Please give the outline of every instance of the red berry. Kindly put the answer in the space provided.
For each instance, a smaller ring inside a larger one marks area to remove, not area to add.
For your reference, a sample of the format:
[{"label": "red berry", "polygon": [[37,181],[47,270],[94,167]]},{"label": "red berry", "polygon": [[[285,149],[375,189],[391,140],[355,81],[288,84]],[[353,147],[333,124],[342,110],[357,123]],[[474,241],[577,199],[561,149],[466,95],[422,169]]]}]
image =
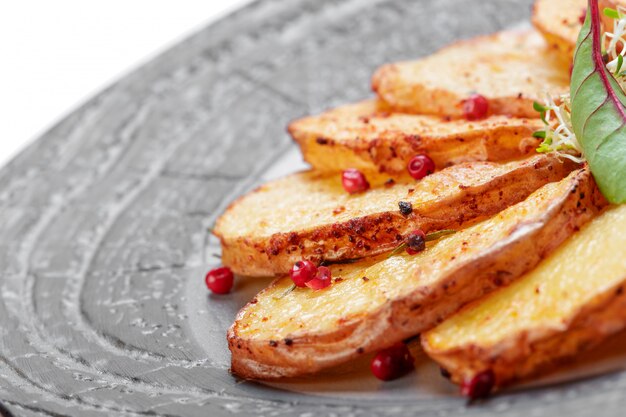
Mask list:
[{"label": "red berry", "polygon": [[466,120],[477,120],[485,118],[487,115],[489,107],[489,103],[485,97],[479,94],[472,94],[469,98],[463,101],[463,109]]},{"label": "red berry", "polygon": [[419,180],[435,171],[435,165],[432,159],[426,155],[420,154],[415,156],[408,162],[408,172],[414,179]]},{"label": "red berry", "polygon": [[332,282],[331,272],[329,268],[324,266],[317,267],[317,273],[315,277],[304,284],[310,288],[315,290],[319,290],[328,287]]},{"label": "red berry", "polygon": [[587,13],[587,9],[585,8],[583,8],[579,17],[579,22],[580,24],[584,24],[586,17]]},{"label": "red berry", "polygon": [[495,383],[495,373],[490,369],[476,374],[473,378],[464,380],[461,389],[461,394],[472,399],[486,398],[491,392]]},{"label": "red berry", "polygon": [[295,263],[290,271],[290,276],[292,280],[297,287],[305,287],[307,282],[314,278],[316,276],[318,269],[311,261],[305,260],[303,261],[299,261]]},{"label": "red berry", "polygon": [[212,270],[208,272],[205,278],[205,282],[209,290],[216,294],[225,294],[229,293],[232,288],[234,280],[233,274],[230,268],[226,267],[221,267]]},{"label": "red berry", "polygon": [[381,380],[386,381],[396,379],[410,372],[414,367],[413,359],[407,347],[403,342],[394,346],[379,352],[373,359],[371,363],[371,370],[375,377]]},{"label": "red berry", "polygon": [[425,234],[422,230],[418,229],[411,232],[408,236],[406,240],[406,250],[409,255],[414,255],[426,249],[426,245]]},{"label": "red berry", "polygon": [[356,169],[348,169],[343,171],[342,176],[342,183],[343,187],[347,192],[351,194],[363,192],[369,189],[370,185],[363,173]]}]

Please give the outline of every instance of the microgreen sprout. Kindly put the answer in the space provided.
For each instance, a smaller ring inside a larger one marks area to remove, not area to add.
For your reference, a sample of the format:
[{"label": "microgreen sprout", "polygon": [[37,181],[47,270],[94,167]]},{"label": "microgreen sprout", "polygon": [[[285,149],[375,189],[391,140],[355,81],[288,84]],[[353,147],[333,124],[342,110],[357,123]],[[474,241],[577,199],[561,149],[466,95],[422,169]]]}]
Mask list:
[{"label": "microgreen sprout", "polygon": [[609,8],[605,8],[603,11],[603,12],[607,17],[615,19],[619,19],[620,17],[619,13],[617,10]]},{"label": "microgreen sprout", "polygon": [[584,162],[584,157],[573,155],[572,151],[582,155],[582,149],[573,131],[571,120],[569,95],[563,95],[559,97],[559,103],[558,106],[550,95],[546,93],[546,99],[545,104],[535,102],[533,106],[536,111],[540,112],[541,118],[545,125],[545,130],[535,132],[532,136],[544,139],[536,151],[540,153],[549,153],[554,152],[563,157],[579,163]]},{"label": "microgreen sprout", "polygon": [[619,77],[620,75],[620,71],[622,67],[624,58],[623,57],[622,55],[618,55],[617,60],[618,60],[616,69],[615,69],[614,73],[616,77]]},{"label": "microgreen sprout", "polygon": [[[545,130],[535,132],[532,136],[544,139],[536,151],[540,153],[547,153],[554,152],[561,156],[580,163],[585,160],[580,144],[573,130],[571,119],[571,104],[569,94],[560,96],[557,101],[558,105],[551,96],[547,94],[545,104],[535,102],[533,108],[539,112],[545,125]],[[612,73],[623,90],[626,86],[626,70],[622,71],[626,54],[626,8],[618,6],[617,9],[605,8],[603,12],[605,16],[614,19],[613,32],[603,32],[602,39],[603,53],[606,57],[606,69]],[[575,156],[572,151],[581,155]]]},{"label": "microgreen sprout", "polygon": [[626,8],[619,6],[615,9],[605,8],[603,13],[607,16],[614,19],[613,32],[604,32],[602,39],[602,45],[606,47],[607,62],[606,67],[614,76],[622,88],[626,87],[626,71],[621,71],[626,53],[626,22]]}]

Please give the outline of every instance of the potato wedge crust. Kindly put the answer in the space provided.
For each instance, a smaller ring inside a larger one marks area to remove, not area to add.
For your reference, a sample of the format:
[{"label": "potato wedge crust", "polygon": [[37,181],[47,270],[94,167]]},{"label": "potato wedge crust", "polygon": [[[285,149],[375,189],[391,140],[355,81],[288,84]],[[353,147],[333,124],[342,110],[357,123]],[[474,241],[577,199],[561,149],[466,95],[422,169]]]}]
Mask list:
[{"label": "potato wedge crust", "polygon": [[327,111],[320,115],[296,120],[289,125],[289,131],[300,147],[305,160],[318,170],[334,172],[349,168],[355,168],[366,171],[380,171],[395,177],[405,173],[408,162],[415,154],[422,153],[429,155],[438,168],[469,161],[504,161],[521,158],[533,152],[540,141],[532,136],[533,132],[543,129],[544,125],[539,119],[512,118],[505,116],[494,116],[478,121],[455,120],[447,121],[435,116],[415,115],[390,112],[389,107],[379,100],[368,100]]},{"label": "potato wedge crust", "polygon": [[493,369],[498,387],[550,371],[557,365],[598,344],[626,326],[626,258],[623,253],[626,242],[626,205],[612,207],[593,220],[532,271],[509,287],[495,292],[484,300],[472,304],[423,336],[423,346],[428,354],[450,372],[455,383],[486,369]]},{"label": "potato wedge crust", "polygon": [[[339,174],[326,174],[307,172],[291,175],[264,185],[233,203],[217,221],[214,233],[221,240],[223,264],[239,274],[251,276],[268,276],[288,272],[297,260],[308,259],[317,262],[361,258],[393,249],[404,236],[418,227],[427,232],[450,228],[458,228],[469,222],[490,216],[503,209],[522,200],[544,184],[562,179],[573,169],[574,165],[547,155],[537,155],[527,160],[504,163],[475,162],[456,165],[435,173],[417,182],[399,183],[390,187],[380,186],[361,194],[350,195],[343,190]],[[399,212],[400,201],[412,203],[412,212],[406,216]]]},{"label": "potato wedge crust", "polygon": [[569,68],[536,31],[521,32],[509,31],[458,42],[442,49],[433,55],[418,60],[384,65],[373,75],[372,86],[379,96],[396,110],[422,114],[429,114],[459,118],[464,116],[463,103],[473,92],[483,95],[489,102],[490,113],[531,118],[539,116],[532,105],[544,92],[556,97],[569,91]]},{"label": "potato wedge crust", "polygon": [[561,54],[567,65],[571,64],[579,32],[582,27],[581,17],[584,18],[587,6],[587,0],[536,0],[533,9],[532,22],[535,28],[539,30],[549,44],[557,51]]},{"label": "potato wedge crust", "polygon": [[535,266],[564,240],[594,215],[604,203],[588,170],[578,170],[560,182],[547,184],[524,201],[507,209],[491,218],[432,244],[425,251],[413,256],[405,254],[364,260],[356,263],[331,266],[334,284],[321,292],[299,287],[291,291],[291,280],[287,277],[276,280],[240,311],[228,334],[229,347],[232,354],[232,371],[239,376],[256,379],[269,379],[313,373],[355,358],[364,353],[378,350],[432,327],[467,303],[513,280]]}]

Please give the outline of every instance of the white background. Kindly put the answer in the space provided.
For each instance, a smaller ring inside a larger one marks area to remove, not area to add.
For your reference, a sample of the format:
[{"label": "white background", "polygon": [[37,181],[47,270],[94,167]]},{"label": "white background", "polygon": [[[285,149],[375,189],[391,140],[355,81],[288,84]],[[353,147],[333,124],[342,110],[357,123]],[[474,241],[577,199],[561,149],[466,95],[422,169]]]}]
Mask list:
[{"label": "white background", "polygon": [[245,4],[250,0],[110,0],[102,3],[82,0],[8,0],[0,2],[0,166],[59,119],[77,107],[88,98],[126,73],[191,33],[200,29],[210,22]]}]

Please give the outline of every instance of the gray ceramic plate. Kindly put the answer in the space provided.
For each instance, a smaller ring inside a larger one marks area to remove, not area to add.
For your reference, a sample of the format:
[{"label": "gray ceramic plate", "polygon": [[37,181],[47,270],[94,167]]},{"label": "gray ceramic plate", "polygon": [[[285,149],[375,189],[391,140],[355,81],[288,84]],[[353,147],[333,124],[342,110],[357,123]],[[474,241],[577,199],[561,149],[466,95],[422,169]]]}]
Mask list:
[{"label": "gray ceramic plate", "polygon": [[46,134],[0,172],[0,400],[15,416],[74,416],[135,415],[164,416],[294,415],[305,416],[413,416],[432,415],[581,416],[600,411],[602,415],[624,415],[626,376],[613,365],[592,369],[612,372],[565,383],[554,383],[507,393],[469,408],[429,362],[420,360],[417,373],[392,383],[378,384],[359,363],[322,377],[270,386],[238,381],[228,373],[229,356],[224,335],[236,312],[266,281],[238,282],[235,293],[224,298],[207,295],[202,274],[215,263],[215,244],[206,231],[227,203],[262,180],[296,168],[300,162],[284,130],[289,119],[368,96],[370,74],[381,63],[424,55],[451,41],[516,25],[529,18],[530,0],[393,0],[262,0],[212,25],[98,95]]}]

